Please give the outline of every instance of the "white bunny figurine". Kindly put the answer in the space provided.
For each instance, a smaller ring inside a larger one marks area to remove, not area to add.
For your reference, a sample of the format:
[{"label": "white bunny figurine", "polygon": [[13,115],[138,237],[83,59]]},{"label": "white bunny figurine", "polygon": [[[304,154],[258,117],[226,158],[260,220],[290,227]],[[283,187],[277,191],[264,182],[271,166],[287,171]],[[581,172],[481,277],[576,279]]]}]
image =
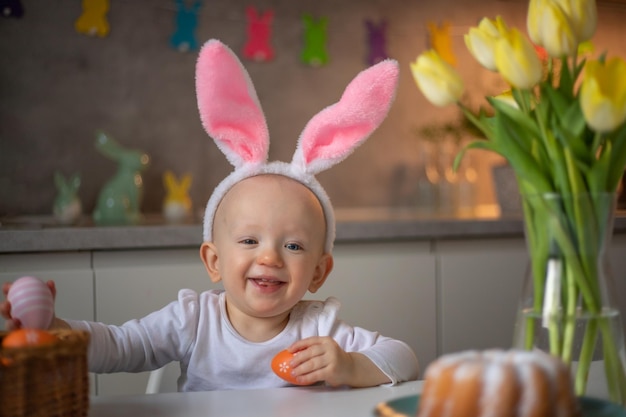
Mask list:
[{"label": "white bunny figurine", "polygon": [[317,197],[323,208],[327,222],[326,251],[332,250],[335,233],[334,215],[328,196],[314,175],[342,161],[380,125],[386,116],[394,98],[398,82],[399,70],[396,60],[387,59],[361,72],[349,84],[338,102],[323,109],[310,120],[300,135],[291,163],[276,161],[267,164],[270,139],[266,121],[250,77],[235,54],[218,40],[209,40],[201,49],[196,68],[196,88],[198,104],[202,124],[235,169],[217,186],[207,204],[204,221],[204,241],[211,241],[214,214],[221,199],[232,186],[243,179],[261,174],[278,174],[294,179],[309,188]]},{"label": "white bunny figurine", "polygon": [[102,154],[118,163],[118,170],[110,180],[104,185],[99,194],[93,216],[95,223],[99,225],[115,225],[136,224],[141,218],[140,208],[143,186],[141,171],[145,169],[149,162],[149,156],[143,152],[123,148],[116,142],[100,131],[97,136],[96,147]]},{"label": "white bunny figurine", "polygon": [[75,174],[67,179],[57,170],[54,174],[54,182],[57,190],[57,194],[53,204],[53,213],[57,222],[62,225],[70,225],[76,223],[82,214],[82,204],[77,192],[81,183],[81,179],[79,174]]}]

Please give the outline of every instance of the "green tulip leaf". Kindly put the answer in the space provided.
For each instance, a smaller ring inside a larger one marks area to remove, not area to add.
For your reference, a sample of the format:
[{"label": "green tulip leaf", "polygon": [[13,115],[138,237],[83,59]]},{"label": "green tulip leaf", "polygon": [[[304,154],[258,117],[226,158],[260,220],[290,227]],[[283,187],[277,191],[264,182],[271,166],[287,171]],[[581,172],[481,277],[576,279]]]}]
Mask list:
[{"label": "green tulip leaf", "polygon": [[[551,127],[554,133],[561,146],[571,148],[577,160],[589,163],[592,156],[584,140],[584,133],[586,125],[579,106],[572,106],[572,108],[562,120],[555,120]],[[577,107],[578,111],[573,109]]]},{"label": "green tulip leaf", "polygon": [[536,123],[529,115],[514,107],[499,100],[489,97],[488,100],[491,105],[497,110],[497,118],[504,115],[512,120],[517,125],[529,132],[531,138],[539,134]]},{"label": "green tulip leaf", "polygon": [[546,97],[548,100],[545,101],[545,105],[549,107],[555,114],[556,118],[562,119],[565,115],[571,105],[572,101],[570,97],[567,97],[565,93],[560,90],[557,90],[551,87],[544,84],[541,89],[542,97]]},{"label": "green tulip leaf", "polygon": [[587,176],[589,188],[591,192],[603,192],[607,190],[608,184],[608,178],[610,170],[612,147],[611,142],[607,142],[606,146],[602,151],[599,158],[595,162],[588,171]]},{"label": "green tulip leaf", "polygon": [[[523,141],[519,137],[527,133],[503,114],[500,113],[496,118],[496,123],[494,132],[494,136],[503,139],[498,142],[498,146],[501,154],[507,159],[514,170],[520,177],[534,184],[539,192],[548,192],[552,190],[552,186],[549,182],[542,166],[537,164],[536,160],[532,157],[531,146],[526,148],[522,146]],[[504,139],[509,137],[511,140]]]},{"label": "green tulip leaf", "polygon": [[[577,69],[574,69],[574,73],[572,73],[567,61],[563,59],[561,68],[560,79],[558,90],[564,94],[567,100],[572,100],[574,97],[574,85],[576,81],[577,77]],[[550,85],[548,89],[555,91]]]},{"label": "green tulip leaf", "polygon": [[478,115],[477,115],[472,112],[466,107],[461,104],[460,103],[460,107],[466,119],[483,135],[488,138],[491,138],[493,131],[493,116],[487,114],[483,108],[481,108]]},{"label": "green tulip leaf", "polygon": [[453,165],[453,170],[456,171],[462,159],[467,151],[471,149],[480,149],[493,152],[500,155],[504,157],[504,156],[493,142],[482,140],[478,140],[471,142],[462,148],[457,154],[454,160]]},{"label": "green tulip leaf", "polygon": [[611,158],[609,170],[607,177],[607,186],[609,191],[614,191],[616,190],[623,175],[626,165],[626,124],[624,124],[614,133],[615,135],[612,139],[612,152],[610,152]]}]

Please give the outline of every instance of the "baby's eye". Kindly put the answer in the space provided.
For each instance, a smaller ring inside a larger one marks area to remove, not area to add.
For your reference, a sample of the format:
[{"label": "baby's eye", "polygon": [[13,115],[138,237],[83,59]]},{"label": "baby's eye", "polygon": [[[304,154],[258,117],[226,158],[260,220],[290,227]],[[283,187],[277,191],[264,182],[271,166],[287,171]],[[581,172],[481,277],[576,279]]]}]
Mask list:
[{"label": "baby's eye", "polygon": [[244,244],[245,245],[253,245],[257,243],[256,239],[248,238],[240,241],[240,243]]},{"label": "baby's eye", "polygon": [[297,251],[302,250],[302,246],[298,245],[300,244],[293,243],[289,243],[285,245],[286,248],[293,251]]}]

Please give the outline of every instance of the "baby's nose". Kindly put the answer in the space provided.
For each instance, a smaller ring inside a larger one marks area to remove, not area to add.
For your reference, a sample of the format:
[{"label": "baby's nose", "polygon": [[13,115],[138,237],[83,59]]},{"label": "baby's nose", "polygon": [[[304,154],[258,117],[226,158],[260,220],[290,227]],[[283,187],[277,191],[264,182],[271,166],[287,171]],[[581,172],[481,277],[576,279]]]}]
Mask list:
[{"label": "baby's nose", "polygon": [[258,262],[263,265],[274,266],[282,266],[282,257],[279,249],[273,245],[268,245],[264,247],[260,251],[258,258]]}]

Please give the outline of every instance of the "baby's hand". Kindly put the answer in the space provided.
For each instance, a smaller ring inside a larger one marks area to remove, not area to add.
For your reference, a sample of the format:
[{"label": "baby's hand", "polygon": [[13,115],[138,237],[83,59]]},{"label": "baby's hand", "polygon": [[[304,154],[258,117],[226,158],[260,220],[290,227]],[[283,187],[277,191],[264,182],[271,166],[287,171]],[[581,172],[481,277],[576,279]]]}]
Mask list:
[{"label": "baby's hand", "polygon": [[296,354],[291,363],[293,374],[299,384],[306,385],[320,381],[324,381],[331,386],[347,385],[353,387],[366,387],[375,386],[391,382],[390,378],[384,373],[364,354],[357,352],[346,352],[330,337],[321,337],[317,336],[304,339],[294,343],[287,350]]},{"label": "baby's hand", "polygon": [[331,386],[350,385],[354,371],[354,362],[351,354],[346,352],[330,337],[311,337],[299,341],[291,345],[287,350],[295,354],[294,358],[292,362],[293,374],[299,383],[308,385],[320,381],[324,381]]},{"label": "baby's hand", "polygon": [[[23,327],[19,320],[12,317],[11,312],[11,306],[10,302],[6,300],[7,295],[12,284],[8,282],[3,284],[2,289],[4,296],[4,300],[0,304],[0,314],[5,320],[5,329],[9,331]],[[68,327],[66,323],[54,317],[49,328],[55,328]],[[54,299],[56,296],[56,287],[54,281],[49,280],[46,283],[52,294]]]},{"label": "baby's hand", "polygon": [[12,284],[12,283],[3,283],[2,290],[4,297],[3,302],[0,302],[0,314],[5,320],[5,329],[9,331],[19,328],[21,325],[18,320],[11,318],[11,307],[10,303],[6,299],[8,292]]}]

